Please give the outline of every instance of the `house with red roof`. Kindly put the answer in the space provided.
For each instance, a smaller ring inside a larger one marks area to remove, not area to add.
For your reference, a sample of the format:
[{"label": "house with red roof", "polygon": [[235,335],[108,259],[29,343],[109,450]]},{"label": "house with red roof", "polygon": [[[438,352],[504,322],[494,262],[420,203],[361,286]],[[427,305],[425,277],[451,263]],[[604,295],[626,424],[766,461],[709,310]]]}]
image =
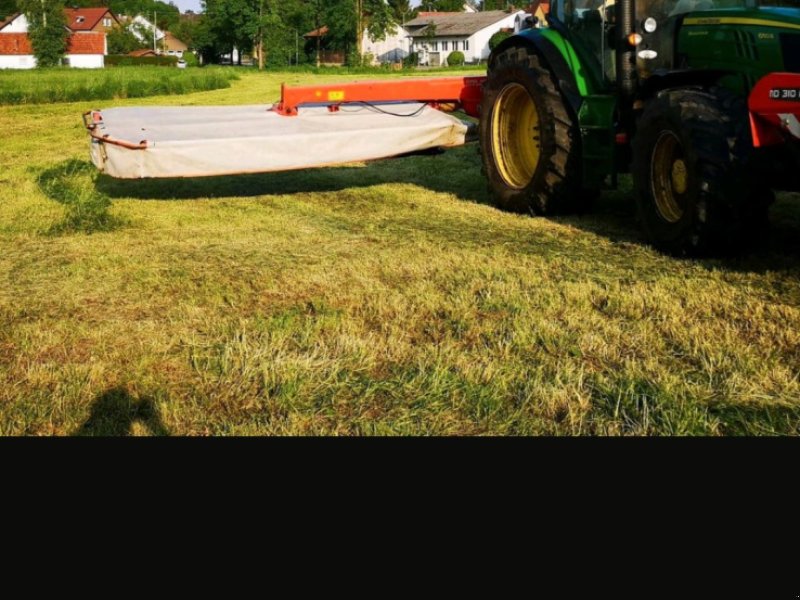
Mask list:
[{"label": "house with red roof", "polygon": [[[111,11],[105,8],[88,8],[86,9],[65,9],[66,22],[69,33],[64,61],[65,66],[77,68],[104,68],[107,49],[106,33],[120,23]],[[35,69],[36,61],[28,34],[28,21],[24,14],[15,14],[0,23],[0,69]]]},{"label": "house with red roof", "polygon": [[68,8],[64,10],[68,29],[75,33],[85,33],[90,32],[105,33],[109,33],[116,27],[122,26],[119,20],[110,9],[103,7],[99,8]]}]

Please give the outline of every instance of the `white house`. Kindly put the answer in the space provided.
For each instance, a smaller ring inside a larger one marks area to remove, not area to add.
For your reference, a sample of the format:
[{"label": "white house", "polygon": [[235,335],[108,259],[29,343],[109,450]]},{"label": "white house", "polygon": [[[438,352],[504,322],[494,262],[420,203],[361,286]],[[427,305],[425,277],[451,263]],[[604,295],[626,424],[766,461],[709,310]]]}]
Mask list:
[{"label": "white house", "polygon": [[29,25],[27,18],[24,14],[18,13],[20,14],[11,15],[6,21],[0,21],[0,32],[5,33],[27,33]]},{"label": "white house", "polygon": [[126,18],[122,19],[124,26],[144,45],[150,48],[155,47],[155,53],[162,55],[175,56],[181,59],[188,48],[181,40],[174,36],[171,32],[162,30],[155,25],[145,17],[138,15],[132,18]]},{"label": "white house", "polygon": [[[28,22],[23,14],[13,16],[5,22],[0,23],[0,69],[31,69],[36,67],[36,62],[28,32]],[[84,32],[71,32],[67,40],[67,48],[64,60],[64,65],[78,68],[100,68],[104,67],[107,50],[107,40],[104,32],[88,31]]]},{"label": "white house", "polygon": [[373,64],[380,64],[400,62],[410,54],[410,48],[412,39],[404,28],[396,25],[394,30],[387,32],[384,40],[371,40],[367,32],[364,32],[362,40],[362,53],[371,55],[373,59]]},{"label": "white house", "polygon": [[515,31],[526,15],[525,11],[517,10],[513,11],[491,11],[468,13],[422,13],[404,26],[413,40],[411,51],[419,53],[420,64],[434,66],[445,65],[451,52],[460,50],[465,56],[466,63],[474,63],[488,59],[490,54],[489,41],[494,34],[502,30]]},{"label": "white house", "polygon": [[123,25],[128,28],[131,33],[142,43],[146,45],[152,46],[154,41],[158,42],[164,38],[165,32],[163,31],[146,18],[140,15],[137,15],[131,18],[122,18]]}]

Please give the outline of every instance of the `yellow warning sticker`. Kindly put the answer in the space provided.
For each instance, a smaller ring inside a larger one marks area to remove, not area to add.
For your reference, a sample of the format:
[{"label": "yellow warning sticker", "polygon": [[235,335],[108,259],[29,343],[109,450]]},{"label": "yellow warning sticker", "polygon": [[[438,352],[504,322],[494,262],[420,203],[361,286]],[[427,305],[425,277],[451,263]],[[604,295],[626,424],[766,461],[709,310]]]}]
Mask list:
[{"label": "yellow warning sticker", "polygon": [[328,101],[345,101],[345,91],[330,91],[328,94]]}]

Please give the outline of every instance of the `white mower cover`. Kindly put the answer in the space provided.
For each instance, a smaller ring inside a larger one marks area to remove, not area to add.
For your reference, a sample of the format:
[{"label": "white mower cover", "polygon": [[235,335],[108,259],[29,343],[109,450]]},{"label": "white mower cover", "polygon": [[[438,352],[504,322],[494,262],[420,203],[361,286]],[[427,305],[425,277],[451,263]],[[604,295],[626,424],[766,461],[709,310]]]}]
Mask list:
[{"label": "white mower cover", "polygon": [[153,178],[192,177],[285,171],[385,158],[440,147],[464,145],[468,129],[466,124],[454,117],[419,103],[405,103],[380,106],[345,105],[336,113],[323,106],[300,108],[299,116],[287,117],[271,111],[269,106],[173,107],[145,107],[115,108],[92,114],[96,126],[92,132],[91,154],[94,164],[104,173],[117,178]]}]

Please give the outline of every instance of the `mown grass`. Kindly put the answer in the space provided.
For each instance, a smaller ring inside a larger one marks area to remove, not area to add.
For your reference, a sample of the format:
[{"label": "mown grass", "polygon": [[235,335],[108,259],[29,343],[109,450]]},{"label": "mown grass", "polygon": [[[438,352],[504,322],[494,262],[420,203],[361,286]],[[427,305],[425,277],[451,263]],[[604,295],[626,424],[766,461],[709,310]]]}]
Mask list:
[{"label": "mown grass", "polygon": [[41,69],[26,71],[0,70],[0,105],[34,104],[133,98],[161,95],[169,95],[228,88],[238,75],[235,70],[215,68],[197,69],[183,69],[159,67],[125,67],[85,71],[65,68]]},{"label": "mown grass", "polygon": [[[642,243],[626,186],[601,198],[593,215],[548,220],[505,214],[490,206],[474,145],[442,154],[305,172],[173,181],[118,181],[96,176],[89,167],[79,104],[3,108],[0,121],[7,138],[0,152],[0,288],[0,434],[426,434],[797,435],[800,431],[800,217],[797,195],[780,195],[769,236],[750,255],[722,260],[688,261],[663,256]],[[243,74],[233,89],[115,104],[233,104],[275,100],[281,81],[309,81],[307,74]]]}]

